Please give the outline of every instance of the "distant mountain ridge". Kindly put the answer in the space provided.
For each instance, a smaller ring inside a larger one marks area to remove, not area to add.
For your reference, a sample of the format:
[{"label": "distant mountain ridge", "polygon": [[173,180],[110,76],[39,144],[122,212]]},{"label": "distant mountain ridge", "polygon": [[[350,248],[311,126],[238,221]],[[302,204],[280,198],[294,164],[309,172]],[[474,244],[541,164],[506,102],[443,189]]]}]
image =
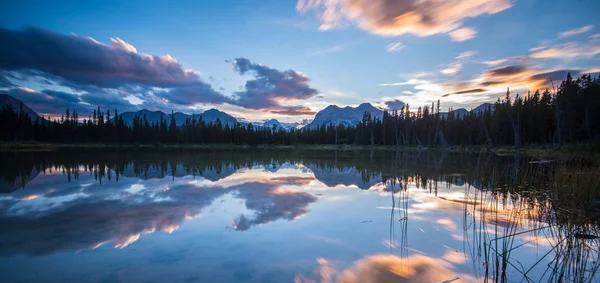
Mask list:
[{"label": "distant mountain ridge", "polygon": [[257,126],[271,129],[275,128],[275,131],[279,131],[281,129],[286,130],[284,131],[289,131],[293,129],[299,129],[300,125],[300,123],[282,123],[275,119],[271,119],[266,121],[261,125],[257,125]]},{"label": "distant mountain ridge", "polygon": [[145,116],[149,123],[158,123],[161,119],[166,119],[167,123],[169,123],[171,119],[171,114],[175,119],[176,125],[179,126],[183,125],[187,119],[194,119],[198,120],[201,118],[207,123],[215,123],[219,118],[223,125],[228,125],[231,127],[235,125],[238,121],[236,118],[226,113],[216,109],[211,109],[199,114],[186,114],[179,112],[168,114],[161,111],[151,111],[144,109],[136,112],[124,112],[118,116],[121,116],[126,124],[130,126],[133,124],[133,121],[136,116],[142,118]]},{"label": "distant mountain ridge", "polygon": [[23,111],[28,114],[32,121],[35,121],[36,118],[40,118],[40,117],[37,113],[24,103],[22,101],[11,96],[6,94],[0,94],[0,109],[6,106],[6,105],[10,105],[16,112],[20,111],[21,103],[23,107]]},{"label": "distant mountain ridge", "polygon": [[356,107],[352,107],[348,106],[341,108],[335,105],[330,105],[316,114],[312,122],[305,126],[308,129],[314,129],[319,127],[322,125],[327,125],[331,124],[335,125],[356,126],[362,120],[364,113],[369,112],[375,118],[383,119],[383,111],[375,107],[369,103],[363,103]]},{"label": "distant mountain ridge", "polygon": [[[376,107],[369,103],[363,103],[356,107],[340,107],[336,105],[330,105],[317,113],[312,121],[304,126],[308,129],[314,129],[318,128],[322,125],[338,125],[342,124],[346,126],[354,127],[358,125],[366,112],[370,113],[374,118],[383,119],[383,115],[384,111]],[[198,114],[186,114],[179,112],[170,114],[160,111],[152,111],[144,109],[134,112],[124,112],[118,115],[123,117],[125,124],[131,126],[136,115],[141,118],[145,116],[149,123],[155,123],[160,122],[162,116],[169,124],[173,114],[177,126],[182,126],[187,119],[194,119],[198,120],[201,118],[207,123],[214,123],[219,119],[223,125],[227,125],[233,127],[237,122],[246,127],[250,122],[240,121],[227,113],[214,108]],[[6,94],[0,94],[0,108],[10,104],[17,112],[23,103],[23,110],[34,120],[41,117],[36,112],[18,99]],[[301,128],[302,123],[298,122],[294,123],[282,123],[275,119],[271,119],[263,122],[253,122],[252,124],[257,128],[266,128],[273,129],[274,126],[277,131],[281,129],[288,131]],[[468,115],[471,111],[477,115],[489,108],[493,111],[495,107],[494,103],[486,102],[474,108],[470,111],[463,108],[453,110],[455,117],[463,118]],[[448,117],[448,112],[439,113],[444,117]]]}]

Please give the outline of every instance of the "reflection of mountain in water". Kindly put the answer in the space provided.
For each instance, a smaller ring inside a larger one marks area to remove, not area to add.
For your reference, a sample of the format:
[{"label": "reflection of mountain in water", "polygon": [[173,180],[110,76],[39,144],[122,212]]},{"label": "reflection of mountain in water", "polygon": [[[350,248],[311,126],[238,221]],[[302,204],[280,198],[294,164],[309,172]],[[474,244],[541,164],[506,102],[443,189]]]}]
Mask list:
[{"label": "reflection of mountain in water", "polygon": [[314,174],[315,178],[329,187],[335,187],[339,185],[350,186],[356,186],[363,190],[367,190],[377,184],[382,182],[382,177],[380,173],[372,176],[368,175],[364,177],[363,172],[359,172],[356,167],[343,167],[328,169],[322,168],[315,164],[306,165]]},{"label": "reflection of mountain in water", "polygon": [[19,174],[16,176],[9,178],[0,178],[0,193],[9,193],[14,191],[25,186],[29,182],[37,177],[40,172],[36,168],[32,168],[30,172],[23,174]]},{"label": "reflection of mountain in water", "polygon": [[[177,165],[167,164],[164,168],[154,166],[141,171],[136,169],[135,165],[126,166],[122,172],[122,176],[132,178],[136,177],[144,180],[151,179],[161,179],[169,176],[177,178],[181,178],[196,173],[188,171],[183,165],[178,163]],[[222,166],[209,168],[197,173],[200,176],[211,181],[216,181],[231,175],[237,171],[231,164],[223,164]]]},{"label": "reflection of mountain in water", "polygon": [[[0,152],[3,169],[0,173],[2,188],[8,198],[0,199],[0,225],[4,231],[0,234],[0,255],[25,254],[42,255],[63,251],[95,248],[108,242],[117,248],[122,248],[134,242],[145,234],[156,232],[174,232],[185,219],[194,218],[218,198],[228,195],[241,200],[250,214],[241,214],[233,219],[233,228],[242,232],[255,226],[277,221],[292,221],[309,213],[308,205],[318,200],[316,196],[300,189],[314,179],[329,187],[341,185],[352,186],[365,190],[384,184],[383,190],[399,190],[400,186],[391,186],[389,180],[417,180],[423,185],[431,180],[449,179],[443,174],[458,173],[461,177],[467,166],[458,167],[436,155],[426,154],[416,156],[412,153],[366,152],[362,153],[281,151],[276,153],[263,151],[184,151],[158,152],[148,151],[118,152],[69,150],[53,152]],[[275,177],[284,168],[308,168],[314,175]],[[258,179],[246,178],[257,172],[266,172]],[[462,165],[476,163],[461,160],[467,157],[455,157]],[[235,173],[236,177],[229,181],[225,181]]]},{"label": "reflection of mountain in water", "polygon": [[181,178],[187,176],[202,177],[211,181],[217,181],[231,175],[241,168],[252,168],[258,166],[269,172],[276,172],[283,167],[300,163],[313,172],[316,179],[330,187],[341,185],[352,186],[365,190],[392,179],[404,179],[416,176],[426,184],[430,181],[442,181],[460,186],[467,183],[480,184],[485,182],[471,179],[468,183],[467,175],[477,170],[484,163],[488,165],[498,163],[503,167],[507,159],[487,157],[483,159],[473,155],[449,154],[445,152],[396,152],[388,151],[355,153],[315,151],[304,152],[298,151],[281,151],[276,153],[264,151],[239,151],[143,152],[70,152],[66,153],[60,152],[14,153],[0,153],[3,161],[9,162],[0,173],[1,192],[11,192],[33,180],[38,173],[54,168],[60,168],[68,177],[77,179],[82,172],[92,172],[98,182],[111,178],[118,180],[122,177],[144,179]]}]

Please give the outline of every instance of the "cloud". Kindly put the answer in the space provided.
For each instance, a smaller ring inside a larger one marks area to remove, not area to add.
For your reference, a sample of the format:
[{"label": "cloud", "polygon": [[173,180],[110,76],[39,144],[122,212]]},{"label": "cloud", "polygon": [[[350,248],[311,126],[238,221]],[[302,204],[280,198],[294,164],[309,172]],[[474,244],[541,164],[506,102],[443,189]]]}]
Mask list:
[{"label": "cloud", "polygon": [[112,47],[119,49],[129,52],[133,53],[137,53],[137,49],[132,45],[126,42],[119,38],[112,38],[110,39]]},{"label": "cloud", "polygon": [[467,51],[459,54],[459,55],[455,58],[459,60],[462,59],[466,59],[478,54],[480,52],[476,51]]},{"label": "cloud", "polygon": [[465,41],[474,38],[477,32],[472,28],[467,27],[458,29],[455,30],[450,32],[449,34],[452,40],[452,41],[459,42]]},{"label": "cloud", "polygon": [[568,42],[563,44],[558,45],[551,47],[541,47],[538,49],[532,49],[537,52],[530,54],[530,58],[539,59],[569,59],[588,58],[592,58],[600,54],[600,45],[596,44]]},{"label": "cloud", "polygon": [[588,26],[583,26],[578,28],[566,31],[559,33],[559,38],[562,38],[577,35],[585,33],[590,31],[593,27],[593,25],[586,25]]},{"label": "cloud", "polygon": [[512,7],[513,3],[509,0],[463,0],[429,1],[350,0],[298,0],[296,7],[298,13],[305,13],[312,10],[317,12],[321,22],[320,30],[327,30],[351,23],[370,33],[386,36],[394,36],[406,34],[412,34],[418,36],[428,36],[448,33],[457,30],[451,38],[456,41],[461,41],[474,37],[474,29],[461,27],[465,19],[494,14]]},{"label": "cloud", "polygon": [[385,48],[387,52],[396,52],[402,50],[404,47],[404,45],[399,42],[393,42],[386,46],[386,48]]},{"label": "cloud", "polygon": [[379,86],[396,86],[411,85],[415,85],[429,83],[427,82],[429,81],[416,78],[412,78],[408,80],[409,81],[394,83],[387,83],[379,84]]},{"label": "cloud", "polygon": [[269,112],[276,114],[294,116],[310,115],[314,115],[315,113],[311,108],[303,106],[285,106],[287,107],[275,108],[269,109]]},{"label": "cloud", "polygon": [[8,72],[0,71],[0,88],[7,88],[16,87],[16,85],[9,79],[9,75]]},{"label": "cloud", "polygon": [[513,85],[527,85],[531,82],[527,80],[527,77],[536,72],[529,67],[522,65],[512,65],[504,67],[487,70],[480,76],[479,81],[480,81],[479,86],[484,87],[493,87],[498,86],[507,87]]},{"label": "cloud", "polygon": [[445,68],[440,71],[441,74],[452,76],[458,74],[462,68],[462,64],[458,62],[453,62],[455,63],[452,63]]},{"label": "cloud", "polygon": [[156,95],[165,99],[172,103],[180,105],[191,105],[199,103],[208,103],[217,104],[228,103],[233,104],[235,101],[227,97],[213,89],[211,85],[207,84],[192,84],[194,85],[182,86],[165,91],[155,92]]},{"label": "cloud", "polygon": [[119,39],[111,39],[112,46],[105,45],[88,37],[82,37],[75,35],[66,35],[38,28],[29,28],[21,30],[9,30],[0,28],[0,41],[4,42],[0,48],[3,55],[0,59],[0,68],[7,70],[36,70],[51,74],[79,84],[88,84],[103,87],[116,87],[130,83],[143,84],[162,87],[170,87],[200,82],[199,76],[195,73],[185,69],[174,59],[168,55],[162,57],[136,53],[135,48]]},{"label": "cloud", "polygon": [[577,77],[585,74],[578,70],[570,69],[563,69],[561,70],[557,70],[549,71],[538,73],[531,75],[528,79],[531,81],[535,82],[537,86],[544,87],[550,87],[552,84],[559,85],[562,80],[566,79],[569,72],[573,77]]},{"label": "cloud", "polygon": [[534,69],[530,67],[521,65],[514,65],[505,67],[488,70],[477,79],[478,85],[483,88],[494,87],[504,87],[519,88],[524,91],[530,91],[543,90],[552,86],[552,82],[558,84],[567,77],[568,72],[575,77],[585,74],[582,70],[576,69]]},{"label": "cloud", "polygon": [[332,53],[337,53],[342,51],[345,50],[346,46],[347,45],[339,44],[341,45],[336,45],[331,47],[320,50],[310,51],[312,52],[307,53],[307,56],[314,56],[327,54]]},{"label": "cloud", "polygon": [[64,113],[67,108],[72,112],[76,111],[80,114],[80,118],[84,118],[99,106],[104,110],[109,109],[112,111],[115,107],[121,111],[132,111],[138,109],[122,96],[112,91],[99,88],[93,92],[81,94],[75,94],[67,92],[53,90],[47,89],[39,91],[22,87],[16,87],[8,90],[8,94],[20,100],[39,114],[42,115],[48,115],[59,116]]},{"label": "cloud", "polygon": [[489,66],[495,66],[503,64],[509,61],[508,59],[497,59],[499,60],[483,61],[482,63]]},{"label": "cloud", "polygon": [[514,66],[509,66],[490,70],[486,72],[487,75],[491,77],[505,77],[519,75],[524,73],[529,70],[529,68],[525,66],[516,65]]},{"label": "cloud", "polygon": [[257,109],[264,109],[270,112],[278,113],[287,112],[290,114],[297,113],[307,113],[307,109],[296,106],[287,106],[281,105],[284,103],[307,99],[317,95],[318,91],[307,84],[310,80],[307,76],[299,72],[292,70],[281,71],[264,65],[254,63],[245,58],[236,58],[233,62],[234,70],[241,75],[250,74],[254,76],[254,79],[248,80],[244,86],[244,90],[236,93],[237,97],[236,104],[246,108]]},{"label": "cloud", "polygon": [[452,95],[469,94],[482,93],[487,91],[487,89],[481,88],[477,88],[473,89],[470,89],[457,91],[445,94],[441,97],[447,97]]},{"label": "cloud", "polygon": [[[171,107],[187,106],[194,103],[230,103],[231,99],[214,90],[211,85],[202,81],[198,72],[186,69],[169,55],[155,56],[141,53],[132,45],[119,38],[110,38],[110,45],[106,45],[91,38],[74,35],[66,35],[43,29],[31,27],[23,30],[9,30],[0,28],[0,41],[7,43],[0,46],[0,51],[3,55],[0,59],[0,70],[11,73],[13,77],[25,84],[35,80],[46,85],[56,85],[69,88],[78,93],[83,91],[86,95],[80,95],[80,104],[88,103],[95,106],[102,102],[107,102],[104,106],[112,108],[127,109],[135,109],[123,97],[139,96],[149,103],[161,97],[176,105],[163,104],[162,106]],[[44,112],[53,108],[57,110],[58,103],[50,101],[45,104],[45,108],[35,110]],[[51,101],[55,94],[48,92],[48,97]],[[64,105],[62,109],[55,113],[62,113],[68,105]],[[155,92],[154,88],[163,89]],[[109,96],[103,99],[101,95]]]},{"label": "cloud", "polygon": [[397,99],[395,100],[389,101],[385,101],[384,103],[386,106],[388,110],[399,110],[403,108],[405,104],[404,102]]}]

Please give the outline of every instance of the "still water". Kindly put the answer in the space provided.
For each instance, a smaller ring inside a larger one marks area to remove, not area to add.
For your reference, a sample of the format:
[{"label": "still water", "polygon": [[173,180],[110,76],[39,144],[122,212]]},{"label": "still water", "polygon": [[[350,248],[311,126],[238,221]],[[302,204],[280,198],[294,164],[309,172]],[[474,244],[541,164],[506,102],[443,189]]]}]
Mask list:
[{"label": "still water", "polygon": [[599,240],[592,233],[598,227],[597,220],[581,220],[575,224],[561,219],[548,199],[533,197],[530,191],[518,193],[501,188],[532,168],[553,169],[543,163],[529,163],[519,158],[429,152],[345,151],[87,151],[64,150],[51,152],[2,152],[0,174],[0,273],[4,282],[481,282],[598,281]]}]

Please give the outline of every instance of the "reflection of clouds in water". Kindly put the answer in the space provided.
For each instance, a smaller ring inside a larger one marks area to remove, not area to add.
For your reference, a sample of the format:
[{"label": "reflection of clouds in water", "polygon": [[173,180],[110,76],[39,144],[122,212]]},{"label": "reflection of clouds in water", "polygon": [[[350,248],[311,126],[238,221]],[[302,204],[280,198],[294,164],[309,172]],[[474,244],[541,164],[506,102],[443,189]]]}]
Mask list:
[{"label": "reflection of clouds in water", "polygon": [[457,224],[451,219],[449,218],[441,218],[435,221],[435,223],[442,225],[447,230],[452,231],[456,231],[458,228]]},{"label": "reflection of clouds in water", "polygon": [[255,183],[250,183],[243,186],[238,193],[238,197],[245,199],[245,204],[248,209],[256,212],[254,216],[250,218],[244,215],[240,215],[234,222],[234,229],[242,231],[248,230],[251,226],[265,224],[279,219],[292,220],[297,219],[308,213],[307,205],[318,200],[315,196],[305,192],[293,189],[285,189],[271,184]]},{"label": "reflection of clouds in water", "polygon": [[97,247],[107,242],[112,241],[116,247],[121,248],[126,246],[139,238],[139,234],[145,234],[157,231],[172,231],[185,218],[187,214],[196,212],[185,206],[179,206],[172,203],[156,203],[133,206],[116,201],[105,201],[96,203],[83,203],[70,207],[66,210],[36,218],[22,217],[8,217],[0,218],[0,226],[4,227],[0,237],[0,255],[7,255],[23,253],[34,255],[43,255],[61,251],[86,249]]},{"label": "reflection of clouds in water", "polygon": [[[96,248],[111,241],[115,248],[123,248],[138,240],[141,235],[161,231],[170,233],[177,229],[184,220],[197,217],[203,208],[208,206],[216,199],[226,194],[232,194],[243,200],[248,209],[256,213],[252,217],[240,216],[236,221],[238,230],[246,230],[253,226],[267,223],[281,219],[290,220],[298,219],[308,212],[307,205],[318,200],[314,195],[284,186],[298,186],[310,181],[306,176],[280,176],[271,172],[257,169],[244,171],[236,176],[236,186],[226,187],[227,180],[205,181],[198,187],[190,176],[173,180],[169,179],[133,180],[100,184],[94,183],[84,188],[77,182],[87,183],[87,177],[72,183],[56,184],[57,191],[43,194],[36,198],[27,198],[32,192],[16,198],[6,198],[2,200],[3,213],[0,222],[3,231],[0,235],[0,255],[23,254],[42,255],[62,251]],[[34,186],[35,192],[41,192],[46,189]],[[41,184],[46,176],[41,175],[38,180]],[[34,202],[39,202],[34,206],[25,206]],[[84,195],[83,191],[90,193]]]},{"label": "reflection of clouds in water", "polygon": [[448,261],[441,259],[437,259],[422,255],[413,255],[403,258],[394,255],[386,254],[368,256],[356,262],[349,268],[344,270],[340,270],[326,259],[316,259],[319,265],[315,272],[316,276],[309,276],[302,274],[297,274],[295,278],[295,282],[304,283],[321,282],[362,283],[367,282],[371,283],[396,282],[443,282],[459,278],[461,282],[477,282],[476,278],[466,274],[461,274],[456,271],[453,264],[464,260],[459,260],[460,255],[451,255],[447,256]]}]

